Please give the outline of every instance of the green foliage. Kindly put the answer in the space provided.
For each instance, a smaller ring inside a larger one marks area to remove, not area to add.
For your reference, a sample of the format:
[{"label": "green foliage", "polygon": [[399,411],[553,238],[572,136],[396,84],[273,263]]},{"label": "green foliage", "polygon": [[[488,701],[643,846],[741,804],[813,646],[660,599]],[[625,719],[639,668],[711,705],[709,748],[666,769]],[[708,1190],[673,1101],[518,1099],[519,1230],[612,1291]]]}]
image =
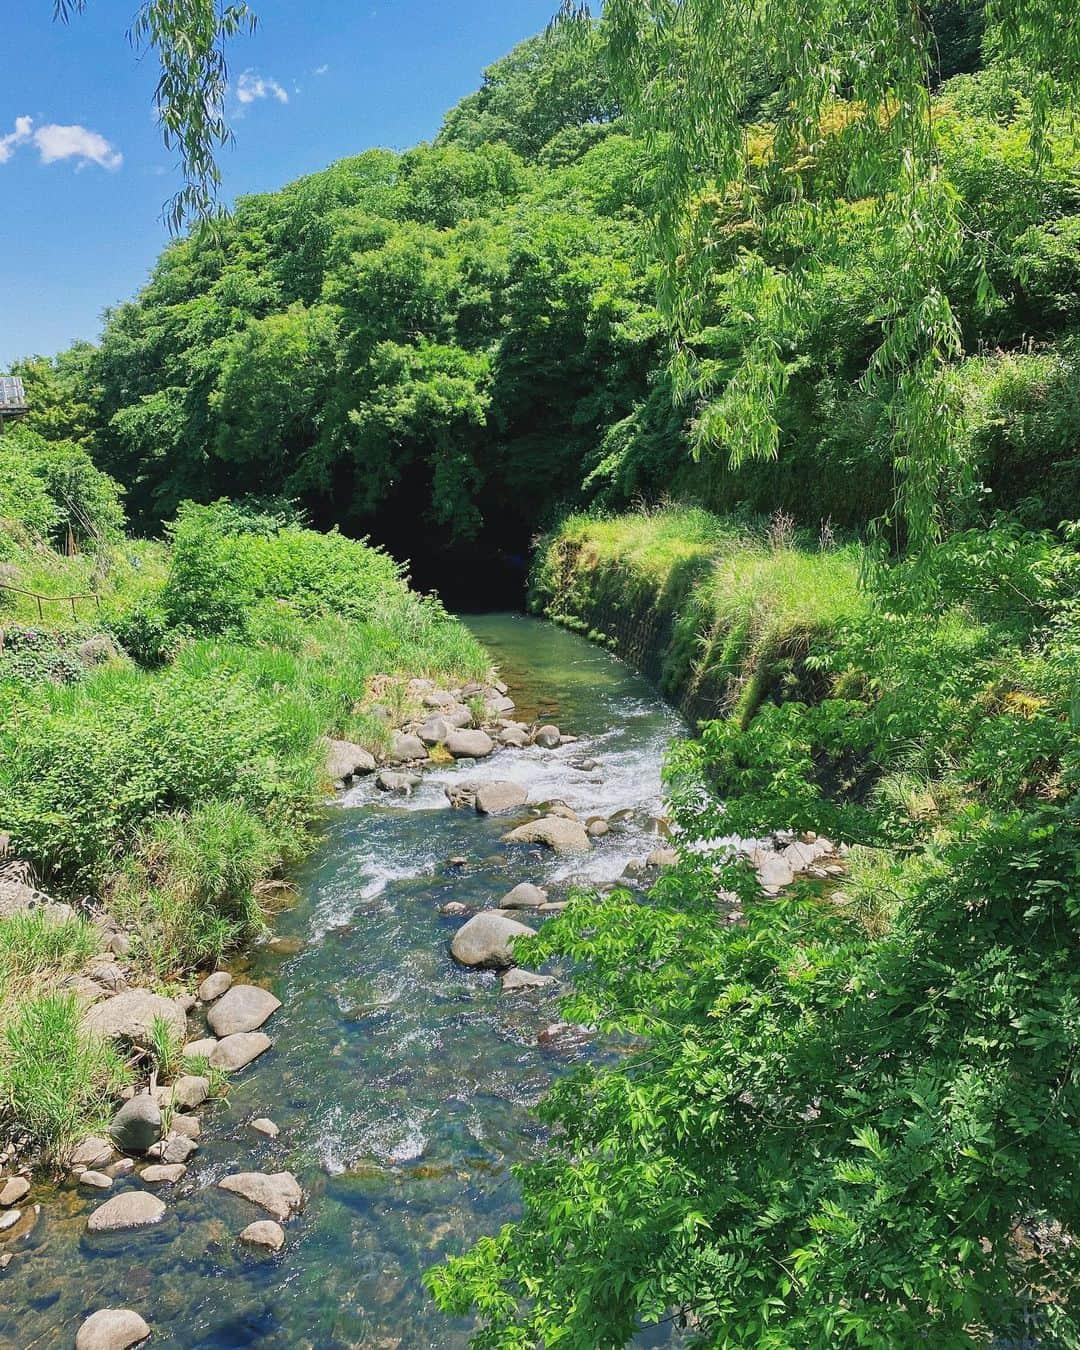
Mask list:
[{"label": "green foliage", "polygon": [[[668,773],[683,859],[642,903],[623,893],[580,899],[517,952],[528,965],[554,958],[574,962],[575,984],[562,1016],[638,1042],[633,1054],[561,1079],[539,1110],[550,1135],[541,1159],[520,1169],[524,1217],[429,1275],[431,1290],[448,1312],[479,1315],[478,1346],[627,1345],[641,1325],[675,1321],[695,1344],[722,1346],[973,1344],[1029,1336],[1068,1346],[1077,1338],[1075,1230],[1078,1121],[1080,819],[1078,566],[1074,532],[1031,534],[1007,521],[948,539],[918,559],[875,571],[870,592],[822,591],[793,678],[799,698],[775,683],[755,716],[707,721],[700,740],[676,748]],[[630,589],[642,574],[659,591],[697,540],[720,555],[704,574],[725,633],[759,602],[765,629],[785,623],[785,587],[754,587],[730,568],[770,568],[791,546],[746,549],[744,532],[689,519],[681,541],[671,512],[656,517],[569,521],[561,537],[578,543],[571,567],[611,568]],[[838,890],[763,901],[745,867],[727,860],[725,836],[758,837],[782,826],[856,844]],[[584,613],[597,585],[566,578],[555,594],[571,613]],[[541,560],[541,582],[568,559],[551,542]],[[741,644],[736,682],[750,679],[755,646]]]},{"label": "green foliage", "polygon": [[109,1043],[86,1035],[81,1026],[81,1007],[74,995],[54,992],[32,996],[10,1010],[0,1031],[0,1121],[11,1133],[27,1133],[47,1160],[57,1163],[71,1144],[90,1128],[104,1123],[115,1099],[131,1076],[118,1053]]},{"label": "green foliage", "polygon": [[56,544],[100,544],[117,541],[125,524],[120,485],[96,467],[86,451],[71,441],[51,441],[24,425],[16,425],[6,433],[0,445],[0,516]]}]

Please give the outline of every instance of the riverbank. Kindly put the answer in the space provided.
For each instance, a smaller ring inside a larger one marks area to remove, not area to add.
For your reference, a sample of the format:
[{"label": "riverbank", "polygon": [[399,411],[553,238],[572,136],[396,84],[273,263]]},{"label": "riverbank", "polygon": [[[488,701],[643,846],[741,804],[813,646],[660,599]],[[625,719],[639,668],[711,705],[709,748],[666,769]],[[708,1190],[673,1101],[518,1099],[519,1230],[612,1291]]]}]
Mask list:
[{"label": "riverbank", "polygon": [[[412,593],[391,558],[365,545],[221,504],[183,511],[165,546],[152,550],[117,537],[96,551],[100,605],[46,606],[45,622],[26,623],[26,596],[10,591],[0,662],[0,825],[6,849],[0,893],[0,1154],[7,1164],[57,1163],[81,1136],[107,1125],[121,1090],[179,1063],[179,1028],[143,1036],[135,1057],[87,1035],[84,1009],[120,987],[146,991],[146,998],[191,995],[196,974],[262,934],[286,872],[314,843],[321,804],[337,775],[327,741],[345,741],[381,758],[391,753],[392,727],[411,707],[410,677],[462,684],[491,677],[488,659],[471,635],[436,603]],[[24,525],[6,529],[7,584],[62,596],[78,568]]]},{"label": "riverbank", "polygon": [[[105,1195],[66,1179],[34,1190],[43,1211],[35,1236],[20,1244],[8,1271],[0,1341],[73,1334],[87,1314],[100,1306],[138,1310],[163,1346],[223,1350],[257,1334],[271,1345],[344,1344],[465,1347],[471,1334],[468,1320],[443,1318],[427,1296],[420,1277],[431,1265],[517,1213],[519,1198],[510,1167],[534,1155],[544,1135],[531,1112],[553,1081],[593,1056],[611,1057],[604,1038],[540,1037],[558,1023],[568,966],[524,967],[560,982],[504,990],[503,971],[459,964],[450,948],[473,914],[496,910],[523,884],[547,893],[541,905],[513,911],[521,924],[541,930],[583,884],[611,884],[634,862],[640,889],[660,874],[639,865],[663,846],[660,759],[683,725],[646,683],[601,649],[535,619],[503,614],[466,621],[510,685],[506,723],[560,727],[559,744],[498,745],[489,756],[469,761],[439,755],[392,772],[418,773],[411,791],[385,790],[369,772],[327,802],[318,822],[318,847],[290,874],[295,888],[274,920],[274,941],[257,943],[228,963],[236,984],[264,988],[282,1004],[260,1028],[274,1044],[230,1081],[228,1094],[183,1115],[201,1116],[199,1147],[180,1180],[154,1188],[135,1175],[119,1178]],[[285,1247],[275,1255],[237,1240],[258,1211],[216,1183],[247,1169],[295,1175],[304,1203],[284,1227]],[[584,853],[564,854],[504,837],[558,802],[585,822],[600,816],[611,825]],[[88,1218],[104,1201],[146,1189],[166,1203],[166,1214],[151,1227],[104,1234],[87,1232]],[[454,801],[511,782],[524,800],[504,814],[488,814]],[[191,1011],[191,1035],[201,1034],[214,1005]],[[254,1128],[266,1116],[280,1128],[274,1139]],[[446,706],[434,687],[422,695]]]}]

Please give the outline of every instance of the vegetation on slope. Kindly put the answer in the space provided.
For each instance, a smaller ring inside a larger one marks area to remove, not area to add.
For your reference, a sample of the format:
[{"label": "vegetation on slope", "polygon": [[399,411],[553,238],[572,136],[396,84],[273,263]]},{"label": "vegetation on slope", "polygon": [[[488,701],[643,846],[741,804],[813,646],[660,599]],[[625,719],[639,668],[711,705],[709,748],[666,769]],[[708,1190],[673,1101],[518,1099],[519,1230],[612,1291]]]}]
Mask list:
[{"label": "vegetation on slope", "polygon": [[[1034,1335],[1042,1344],[1076,1344],[1077,1009],[1080,1005],[1080,797],[1080,563],[1073,527],[1056,537],[1002,522],[987,532],[958,533],[923,560],[882,569],[860,593],[851,554],[671,509],[628,517],[571,520],[548,541],[537,576],[561,616],[587,618],[596,600],[642,589],[694,627],[684,678],[713,683],[727,710],[674,752],[668,772],[682,859],[642,906],[627,893],[582,896],[521,953],[527,961],[569,957],[577,971],[567,1019],[642,1038],[639,1051],[613,1067],[583,1069],[557,1086],[540,1110],[553,1133],[543,1159],[522,1169],[524,1217],[431,1276],[432,1289],[446,1309],[480,1313],[479,1345],[625,1345],[640,1323],[674,1320],[705,1346],[968,1345]],[[820,832],[851,847],[848,872],[836,890],[807,882],[779,901],[762,899],[751,871],[730,859],[720,840],[784,830]],[[688,590],[678,573],[697,552],[697,581]]]},{"label": "vegetation on slope", "polygon": [[[124,1077],[119,1059],[85,1042],[76,997],[58,986],[101,949],[103,923],[114,920],[135,940],[129,959],[152,983],[166,986],[262,931],[266,883],[309,846],[319,803],[326,791],[324,736],[340,736],[378,748],[389,733],[367,706],[372,676],[477,676],[487,669],[482,649],[436,602],[411,593],[395,562],[364,543],[314,532],[280,515],[226,503],[182,509],[163,544],[136,544],[122,536],[118,486],[90,465],[81,449],[56,443],[43,450],[35,433],[19,429],[0,441],[0,480],[4,517],[0,533],[5,583],[61,599],[44,605],[42,623],[33,597],[0,589],[0,824],[9,851],[48,892],[76,903],[76,916],[53,919],[46,910],[0,918],[0,1132],[52,1153],[98,1119]],[[55,543],[73,544],[77,524],[85,551],[71,557],[56,552]],[[75,619],[63,599],[74,592],[99,598],[77,602]]]}]

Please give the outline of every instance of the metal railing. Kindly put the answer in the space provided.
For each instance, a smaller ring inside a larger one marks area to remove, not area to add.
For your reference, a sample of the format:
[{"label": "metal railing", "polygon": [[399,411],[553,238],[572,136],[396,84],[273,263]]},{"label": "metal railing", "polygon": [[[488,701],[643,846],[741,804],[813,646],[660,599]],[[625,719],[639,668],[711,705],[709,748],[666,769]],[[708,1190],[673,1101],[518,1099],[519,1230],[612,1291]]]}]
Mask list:
[{"label": "metal railing", "polygon": [[95,593],[82,593],[63,596],[50,596],[16,586],[12,584],[0,581],[0,589],[30,598],[36,601],[40,621],[44,622],[44,603],[51,603],[70,604],[73,619],[78,619],[77,602],[93,600],[96,606],[100,610],[100,596]]}]

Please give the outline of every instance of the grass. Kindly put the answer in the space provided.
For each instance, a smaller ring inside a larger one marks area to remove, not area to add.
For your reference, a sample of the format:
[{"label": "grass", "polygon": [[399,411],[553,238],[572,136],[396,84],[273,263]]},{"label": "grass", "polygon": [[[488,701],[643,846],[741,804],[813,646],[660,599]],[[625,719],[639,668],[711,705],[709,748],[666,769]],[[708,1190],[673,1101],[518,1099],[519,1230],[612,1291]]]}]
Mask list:
[{"label": "grass", "polygon": [[782,516],[755,528],[696,508],[670,506],[609,517],[581,514],[570,517],[543,542],[533,579],[534,604],[557,621],[603,637],[605,626],[648,632],[663,643],[660,680],[665,692],[698,705],[749,717],[772,683],[792,677],[815,639],[865,612],[866,602],[858,581],[863,557],[858,545],[837,546],[795,537]]}]

